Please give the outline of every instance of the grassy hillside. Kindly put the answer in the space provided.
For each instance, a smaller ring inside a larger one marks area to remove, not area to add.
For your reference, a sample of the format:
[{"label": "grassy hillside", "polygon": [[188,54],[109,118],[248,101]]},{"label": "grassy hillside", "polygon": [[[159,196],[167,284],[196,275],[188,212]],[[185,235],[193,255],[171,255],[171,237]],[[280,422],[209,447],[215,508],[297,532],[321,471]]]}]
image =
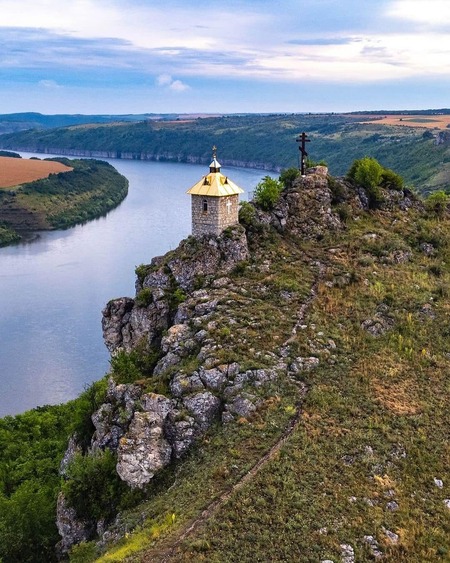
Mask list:
[{"label": "grassy hillside", "polygon": [[212,144],[218,146],[222,164],[233,164],[278,169],[298,165],[298,150],[295,140],[300,131],[306,131],[311,139],[308,149],[311,158],[316,161],[325,160],[335,176],[345,174],[353,160],[367,155],[375,157],[385,166],[397,170],[411,186],[424,193],[434,189],[447,187],[450,180],[450,146],[448,141],[436,145],[437,131],[430,132],[420,127],[406,127],[399,125],[384,125],[374,115],[372,123],[360,123],[362,118],[358,115],[321,115],[309,115],[231,116],[183,121],[159,122],[145,121],[133,124],[93,125],[54,129],[42,132],[30,131],[0,136],[0,147],[8,149],[24,149],[42,152],[54,150],[73,151],[101,151],[117,157],[138,158],[151,158],[174,161],[196,161],[207,163],[210,158]]},{"label": "grassy hillside", "polygon": [[47,178],[23,184],[10,189],[0,189],[0,246],[19,240],[21,234],[36,230],[61,229],[101,216],[119,204],[127,194],[128,184],[126,179],[122,176],[107,162],[92,160],[70,160],[64,159],[54,159],[75,169],[70,172],[52,174]]},{"label": "grassy hillside", "polygon": [[[257,410],[225,425],[215,424],[183,459],[157,475],[143,494],[119,489],[111,474],[114,459],[102,455],[72,469],[72,482],[85,511],[94,511],[99,518],[113,508],[122,511],[100,543],[83,543],[71,550],[71,562],[171,561],[245,562],[264,561],[339,561],[351,552],[357,562],[373,561],[381,552],[385,561],[414,563],[448,561],[450,554],[450,498],[448,429],[450,416],[446,399],[449,390],[448,325],[450,286],[450,217],[448,208],[430,200],[427,204],[397,205],[390,199],[379,200],[378,209],[363,209],[358,202],[362,189],[328,178],[328,188],[333,197],[333,209],[343,221],[340,229],[311,239],[269,228],[247,209],[245,222],[252,258],[237,265],[225,281],[204,278],[196,280],[197,300],[213,294],[221,297],[196,330],[207,332],[217,360],[255,367],[268,365],[277,358],[290,364],[290,375],[248,392],[259,397]],[[49,515],[58,491],[56,472],[64,438],[77,429],[85,446],[93,430],[89,416],[105,398],[105,382],[99,383],[79,400],[64,407],[50,407],[17,417],[9,417],[0,423],[0,556],[6,561],[52,561],[50,546],[56,535],[47,515],[43,522],[36,507],[36,489],[47,496],[44,507]],[[167,379],[149,376],[144,355],[137,350],[115,362],[115,369],[140,385],[167,389]],[[182,364],[187,374],[198,367],[199,358],[187,356]],[[300,184],[281,198],[304,193]]]},{"label": "grassy hillside", "polygon": [[[217,322],[223,347],[233,347],[233,358],[241,361],[255,350],[272,351],[289,338],[294,355],[319,358],[317,368],[300,370],[296,378],[274,384],[255,415],[209,434],[186,460],[157,480],[151,488],[149,503],[123,517],[131,524],[146,521],[116,547],[111,547],[97,561],[197,561],[220,562],[286,561],[340,561],[346,550],[353,552],[357,562],[373,561],[378,551],[386,561],[415,563],[445,561],[450,558],[448,411],[446,401],[449,385],[448,358],[448,321],[450,220],[411,210],[407,212],[359,212],[348,218],[346,231],[313,244],[273,237],[258,258],[234,274],[225,317],[219,315],[208,320]],[[291,331],[314,277],[318,281],[317,292],[293,337]],[[72,561],[94,560],[100,553],[91,544],[75,548]],[[287,430],[287,438],[249,478],[244,477]]]}]

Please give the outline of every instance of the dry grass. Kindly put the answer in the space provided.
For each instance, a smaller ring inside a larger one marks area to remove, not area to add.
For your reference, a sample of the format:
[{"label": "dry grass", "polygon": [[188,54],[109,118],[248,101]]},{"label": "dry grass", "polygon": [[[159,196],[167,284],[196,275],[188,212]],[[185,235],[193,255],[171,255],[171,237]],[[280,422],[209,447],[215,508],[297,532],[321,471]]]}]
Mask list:
[{"label": "dry grass", "polygon": [[415,399],[415,395],[412,384],[407,381],[399,381],[392,383],[376,379],[372,381],[372,389],[376,399],[381,405],[397,415],[411,415],[418,414],[421,410],[421,406]]},{"label": "dry grass", "polygon": [[51,173],[67,172],[74,169],[54,161],[46,161],[5,157],[0,157],[0,188],[7,188],[19,185],[25,183],[48,177]]},{"label": "dry grass", "polygon": [[385,114],[387,115],[376,117],[374,121],[374,116],[366,115],[361,116],[361,123],[367,124],[374,123],[393,126],[418,127],[430,129],[446,129],[450,124],[450,115],[395,115]]}]

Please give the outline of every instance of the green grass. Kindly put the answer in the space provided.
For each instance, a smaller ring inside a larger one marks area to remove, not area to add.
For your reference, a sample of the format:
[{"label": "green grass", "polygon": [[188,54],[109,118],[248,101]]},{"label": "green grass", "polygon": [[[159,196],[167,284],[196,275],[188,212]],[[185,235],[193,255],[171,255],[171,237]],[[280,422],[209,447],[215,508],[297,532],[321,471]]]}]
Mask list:
[{"label": "green grass", "polygon": [[[353,546],[357,562],[374,560],[364,536],[373,535],[388,562],[448,561],[450,557],[450,519],[443,500],[449,498],[448,471],[449,458],[448,431],[450,420],[446,400],[450,386],[447,354],[449,265],[450,222],[421,217],[412,212],[361,214],[359,221],[350,220],[347,231],[321,244],[305,244],[303,250],[326,265],[327,271],[305,321],[307,328],[298,332],[291,348],[291,354],[313,354],[320,358],[319,367],[298,377],[309,387],[303,406],[302,419],[277,456],[202,525],[176,546],[169,561],[247,562],[254,561],[302,561],[341,560],[341,543]],[[280,380],[267,399],[270,407],[258,414],[258,418],[211,431],[190,456],[155,482],[146,508],[149,520],[117,548],[110,547],[107,560],[158,561],[192,518],[250,467],[280,435],[295,409],[296,389]],[[298,307],[312,282],[313,272],[299,247],[283,241],[267,251],[272,263],[265,273],[249,264],[245,276],[241,273],[235,278],[236,290],[227,303],[230,317],[238,324],[222,322],[215,336],[228,345],[234,342],[233,357],[243,362],[244,348],[238,345],[245,331],[247,347],[269,350],[277,347],[274,335],[286,338],[295,319],[295,307],[280,300],[279,289],[288,286]],[[361,328],[362,321],[375,315],[383,303],[394,323],[385,334],[375,338]],[[439,227],[440,243],[436,256],[427,257],[418,249],[424,235]],[[381,250],[412,249],[412,260],[398,264],[385,261]],[[155,536],[151,529],[173,512],[176,521]],[[397,544],[390,542],[385,529],[398,535]],[[364,239],[362,235],[375,232],[378,239]],[[371,264],[364,265],[362,257],[371,254]],[[442,489],[436,486],[434,478],[445,481]],[[430,303],[434,318],[425,314]],[[331,338],[337,347],[328,347]],[[253,321],[259,328],[252,332]]]}]

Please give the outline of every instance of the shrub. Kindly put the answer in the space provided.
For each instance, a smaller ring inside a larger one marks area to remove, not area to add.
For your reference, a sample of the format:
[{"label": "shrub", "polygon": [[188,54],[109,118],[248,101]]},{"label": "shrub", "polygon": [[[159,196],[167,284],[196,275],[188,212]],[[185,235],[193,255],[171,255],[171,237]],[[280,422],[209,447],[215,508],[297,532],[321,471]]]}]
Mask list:
[{"label": "shrub", "polygon": [[371,157],[366,157],[354,161],[347,175],[348,178],[367,189],[375,188],[380,185],[384,169],[378,162],[377,160]]},{"label": "shrub", "polygon": [[403,178],[392,170],[385,168],[382,173],[381,180],[381,186],[387,189],[390,189],[400,191],[404,188],[404,182]]},{"label": "shrub", "polygon": [[300,171],[296,168],[292,167],[282,171],[279,177],[279,181],[283,184],[283,189],[291,189],[296,178],[300,175]]},{"label": "shrub", "polygon": [[145,278],[149,272],[149,266],[144,264],[139,264],[141,265],[136,266],[135,271],[136,276],[137,276],[140,283],[142,284]]},{"label": "shrub", "polygon": [[254,206],[250,203],[243,200],[240,204],[239,213],[239,222],[246,228],[250,227],[253,223],[255,218],[255,210]]},{"label": "shrub", "polygon": [[427,209],[439,217],[442,217],[447,209],[450,199],[448,195],[444,191],[440,190],[429,195],[426,201],[426,205]]},{"label": "shrub", "polygon": [[270,211],[276,204],[280,196],[283,186],[279,181],[266,175],[261,182],[259,182],[255,189],[253,199],[263,210]]},{"label": "shrub", "polygon": [[117,458],[109,449],[104,451],[97,451],[85,456],[79,453],[75,454],[74,458],[68,467],[67,472],[68,479],[63,485],[63,491],[70,506],[74,507],[79,517],[89,520],[97,520],[103,518],[109,519],[114,515],[121,496],[127,487],[120,479],[116,471]]},{"label": "shrub", "polygon": [[135,302],[138,307],[148,307],[152,302],[153,297],[152,296],[152,292],[150,288],[143,288],[143,289],[139,291],[137,295],[136,294]]}]

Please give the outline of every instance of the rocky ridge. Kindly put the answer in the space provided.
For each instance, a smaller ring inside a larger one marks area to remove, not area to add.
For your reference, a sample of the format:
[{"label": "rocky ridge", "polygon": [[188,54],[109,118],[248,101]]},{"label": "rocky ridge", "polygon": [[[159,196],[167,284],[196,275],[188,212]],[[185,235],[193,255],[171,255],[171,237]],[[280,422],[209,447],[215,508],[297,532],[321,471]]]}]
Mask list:
[{"label": "rocky ridge", "polygon": [[[145,488],[159,471],[185,454],[195,441],[217,422],[227,424],[237,420],[250,419],[260,406],[265,387],[279,377],[294,377],[302,371],[314,369],[322,357],[333,363],[334,342],[319,335],[310,340],[309,355],[294,356],[289,347],[289,339],[261,349],[248,349],[258,367],[247,365],[222,347],[219,336],[235,324],[221,327],[218,319],[226,317],[230,299],[250,299],[247,290],[236,288],[234,277],[241,264],[253,264],[258,271],[268,267],[263,259],[263,252],[255,242],[260,234],[274,228],[283,235],[305,240],[318,240],[330,232],[345,229],[345,223],[331,205],[341,202],[361,210],[370,208],[369,198],[364,190],[355,188],[343,180],[330,179],[326,167],[315,167],[283,193],[277,205],[268,213],[256,208],[254,222],[246,231],[240,224],[227,230],[219,237],[188,238],[174,251],[152,260],[150,265],[137,267],[136,298],[123,297],[109,302],[104,310],[102,323],[105,342],[113,357],[118,358],[138,350],[144,354],[153,354],[154,362],[146,380],[122,381],[114,375],[110,376],[105,402],[91,415],[95,430],[85,455],[93,455],[96,451],[108,449],[117,456],[117,474],[132,488]],[[60,549],[63,554],[74,544],[98,535],[106,537],[102,523],[80,519],[61,494],[58,504],[58,528],[62,538]],[[314,297],[318,281],[325,276],[325,268],[319,263],[311,262],[310,267],[314,273],[306,297],[293,313],[291,332],[301,331],[305,304]],[[386,210],[393,206],[406,209],[419,204],[409,192],[385,192],[382,205]],[[385,310],[381,310],[363,327],[375,336],[391,327],[391,322]],[[78,446],[73,438],[62,466],[62,474]],[[290,293],[284,288],[279,295],[289,303]],[[157,389],[149,389],[149,382],[158,382]],[[259,287],[261,294],[267,289]]]}]

